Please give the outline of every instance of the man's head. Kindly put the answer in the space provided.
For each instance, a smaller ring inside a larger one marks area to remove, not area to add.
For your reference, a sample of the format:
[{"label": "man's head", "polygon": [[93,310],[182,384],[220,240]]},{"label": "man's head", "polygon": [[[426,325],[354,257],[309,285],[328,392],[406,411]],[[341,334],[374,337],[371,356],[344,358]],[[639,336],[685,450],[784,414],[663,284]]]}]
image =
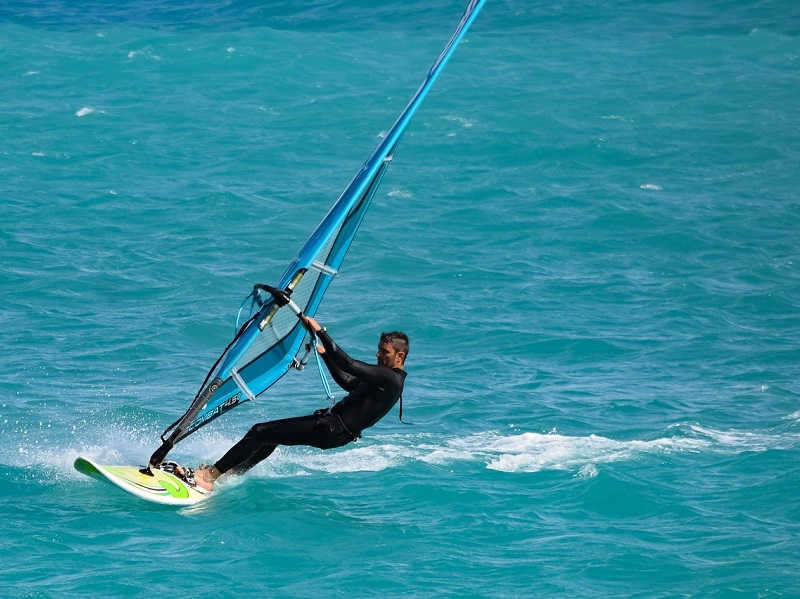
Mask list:
[{"label": "man's head", "polygon": [[408,338],[404,333],[397,331],[381,333],[377,354],[378,364],[392,368],[402,368],[409,351],[409,342]]}]

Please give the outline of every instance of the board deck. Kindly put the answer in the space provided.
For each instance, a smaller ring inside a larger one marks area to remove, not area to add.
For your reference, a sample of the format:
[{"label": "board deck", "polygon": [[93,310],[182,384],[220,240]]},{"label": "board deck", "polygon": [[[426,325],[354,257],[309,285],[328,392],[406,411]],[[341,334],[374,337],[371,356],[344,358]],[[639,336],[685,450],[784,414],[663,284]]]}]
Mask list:
[{"label": "board deck", "polygon": [[186,506],[195,504],[209,497],[209,493],[203,493],[179,478],[169,473],[153,468],[151,476],[140,471],[141,467],[133,466],[101,465],[88,458],[78,457],[74,463],[75,469],[81,473],[96,479],[111,483],[122,490],[145,500],[163,505]]}]

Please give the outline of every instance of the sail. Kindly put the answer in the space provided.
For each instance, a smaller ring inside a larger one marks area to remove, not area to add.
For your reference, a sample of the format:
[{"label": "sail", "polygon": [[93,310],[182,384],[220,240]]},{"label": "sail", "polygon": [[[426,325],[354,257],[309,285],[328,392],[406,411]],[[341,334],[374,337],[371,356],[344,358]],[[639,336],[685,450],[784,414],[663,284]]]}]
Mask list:
[{"label": "sail", "polygon": [[[485,0],[471,0],[452,36],[401,115],[346,188],[291,263],[276,286],[290,294],[292,301],[308,316],[314,315],[328,286],[338,270],[411,119],[458,44],[484,4]],[[150,459],[150,465],[158,465],[177,442],[231,409],[258,396],[284,375],[292,366],[307,334],[295,313],[287,307],[279,307],[270,296],[252,317],[247,320],[212,368],[187,412],[164,432],[161,446]]]}]

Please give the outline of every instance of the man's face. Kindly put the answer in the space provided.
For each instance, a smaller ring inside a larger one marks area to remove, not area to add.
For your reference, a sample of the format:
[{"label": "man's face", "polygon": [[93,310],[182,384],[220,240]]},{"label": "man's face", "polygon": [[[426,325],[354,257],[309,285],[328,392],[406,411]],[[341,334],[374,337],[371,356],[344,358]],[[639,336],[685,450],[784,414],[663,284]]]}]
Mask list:
[{"label": "man's face", "polygon": [[391,344],[387,342],[388,343],[380,343],[376,355],[378,364],[392,368],[399,367],[401,366],[402,362],[398,353]]}]

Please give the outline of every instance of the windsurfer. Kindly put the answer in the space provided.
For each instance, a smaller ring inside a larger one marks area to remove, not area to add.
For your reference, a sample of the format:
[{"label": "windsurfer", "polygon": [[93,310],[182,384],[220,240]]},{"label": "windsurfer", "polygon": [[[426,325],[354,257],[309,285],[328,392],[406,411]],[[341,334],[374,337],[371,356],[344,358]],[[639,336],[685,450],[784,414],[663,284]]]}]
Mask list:
[{"label": "windsurfer", "polygon": [[241,474],[271,455],[278,445],[300,445],[316,447],[325,450],[343,446],[359,438],[363,430],[372,426],[387,414],[401,397],[406,373],[403,368],[409,347],[408,337],[400,332],[382,333],[376,355],[378,364],[372,365],[350,358],[331,338],[315,319],[302,315],[303,325],[321,341],[318,350],[335,381],[348,395],[328,409],[318,410],[311,415],[266,422],[254,425],[246,435],[212,466],[203,466],[194,472],[194,483],[205,490],[211,490],[216,479],[227,472]]}]

